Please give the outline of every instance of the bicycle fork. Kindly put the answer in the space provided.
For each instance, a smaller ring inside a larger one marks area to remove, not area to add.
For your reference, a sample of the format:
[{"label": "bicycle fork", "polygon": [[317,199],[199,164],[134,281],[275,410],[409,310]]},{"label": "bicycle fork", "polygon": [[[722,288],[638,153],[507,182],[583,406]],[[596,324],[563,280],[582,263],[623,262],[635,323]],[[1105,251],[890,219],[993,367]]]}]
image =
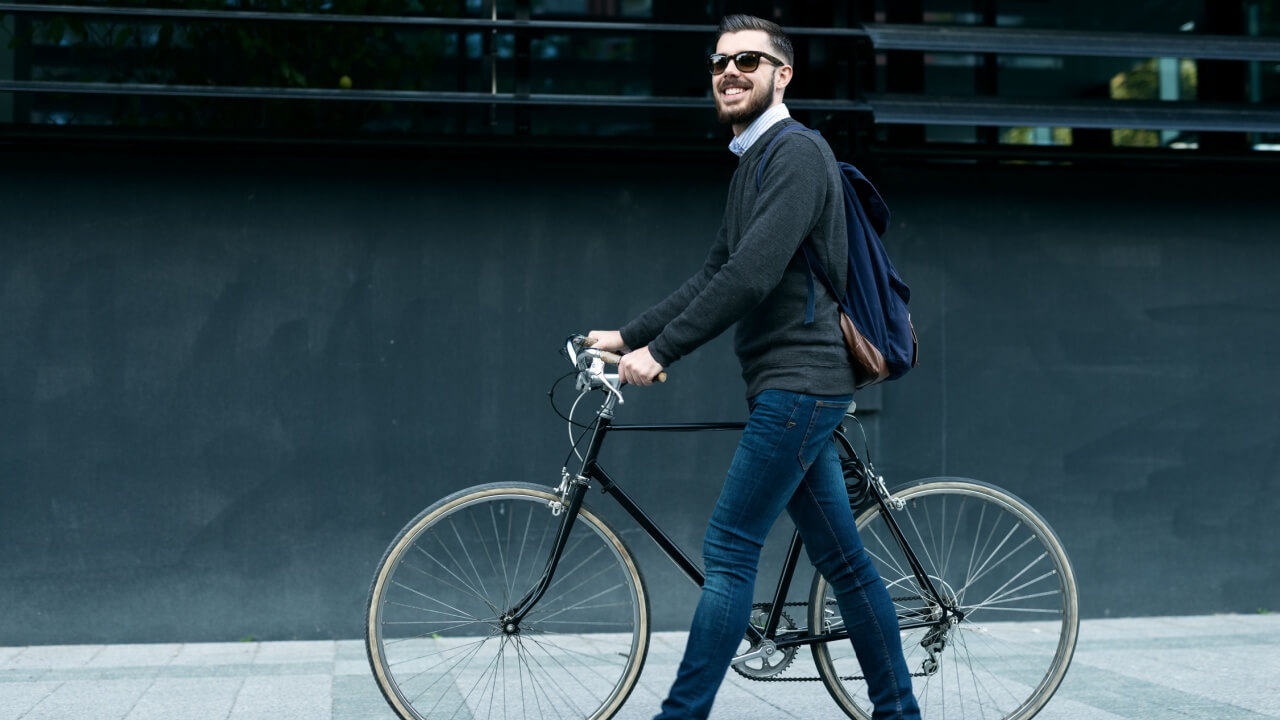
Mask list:
[{"label": "bicycle fork", "polygon": [[508,635],[518,634],[521,620],[528,614],[545,593],[552,581],[560,559],[568,540],[574,522],[582,505],[587,483],[583,476],[573,477],[565,470],[559,489],[559,500],[548,501],[548,512],[561,516],[561,521],[545,568],[537,583],[525,595],[503,614],[501,619],[503,631]]},{"label": "bicycle fork", "polygon": [[514,635],[519,632],[519,624],[546,592],[551,583],[575,520],[581,508],[586,490],[589,485],[589,477],[596,467],[596,459],[612,419],[613,398],[609,397],[600,415],[578,474],[572,476],[567,469],[563,469],[561,482],[557,489],[559,499],[550,501],[548,510],[562,518],[547,564],[537,584],[502,616],[502,629],[508,635]]}]

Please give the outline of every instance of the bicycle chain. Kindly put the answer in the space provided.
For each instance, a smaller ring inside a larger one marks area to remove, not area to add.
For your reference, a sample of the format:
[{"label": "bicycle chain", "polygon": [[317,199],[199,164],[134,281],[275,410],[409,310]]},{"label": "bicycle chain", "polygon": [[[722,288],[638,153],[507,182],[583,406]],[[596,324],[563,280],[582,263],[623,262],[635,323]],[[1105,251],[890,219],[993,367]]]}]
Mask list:
[{"label": "bicycle chain", "polygon": [[[813,677],[749,677],[752,681],[765,682],[803,682],[822,681],[821,677],[815,676]],[[810,603],[801,601],[785,602],[782,607],[807,607]],[[753,605],[753,609],[768,611],[772,607],[772,603],[757,603]],[[899,598],[890,598],[894,602],[905,602],[919,600],[919,596]],[[860,680],[865,680],[865,676],[840,676],[839,679],[843,681]],[[917,672],[911,673],[911,677],[927,677],[928,673]],[[829,600],[828,604],[835,604],[835,600]]]}]

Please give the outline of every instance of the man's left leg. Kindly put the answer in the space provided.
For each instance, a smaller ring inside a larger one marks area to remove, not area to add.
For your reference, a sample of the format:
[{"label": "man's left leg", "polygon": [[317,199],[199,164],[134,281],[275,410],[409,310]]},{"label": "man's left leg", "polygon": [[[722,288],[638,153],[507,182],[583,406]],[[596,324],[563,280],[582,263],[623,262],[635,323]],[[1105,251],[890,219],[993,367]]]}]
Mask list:
[{"label": "man's left leg", "polygon": [[831,436],[843,416],[851,398],[830,398],[769,390],[752,399],[751,414],[707,530],[703,548],[706,577],[678,675],[658,717],[662,720],[705,718],[749,622],[756,573],[763,542],[821,448],[831,443]]}]

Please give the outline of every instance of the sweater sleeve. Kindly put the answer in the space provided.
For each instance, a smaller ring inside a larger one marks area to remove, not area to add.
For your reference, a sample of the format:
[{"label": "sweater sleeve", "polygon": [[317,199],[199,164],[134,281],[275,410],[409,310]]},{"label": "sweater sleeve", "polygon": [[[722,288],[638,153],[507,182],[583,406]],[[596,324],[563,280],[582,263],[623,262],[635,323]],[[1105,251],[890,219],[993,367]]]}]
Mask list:
[{"label": "sweater sleeve", "polygon": [[825,201],[827,176],[823,156],[813,141],[794,133],[780,140],[768,160],[757,197],[745,223],[741,239],[718,270],[648,344],[654,359],[666,367],[724,331],[760,303],[779,283],[787,266],[801,244],[817,224]]},{"label": "sweater sleeve", "polygon": [[[727,241],[727,229],[723,223],[701,269],[667,297],[621,328],[620,332],[624,342],[629,348],[636,349],[649,345],[673,318],[677,316],[703,289],[728,258]],[[655,357],[664,366],[668,364]]]}]

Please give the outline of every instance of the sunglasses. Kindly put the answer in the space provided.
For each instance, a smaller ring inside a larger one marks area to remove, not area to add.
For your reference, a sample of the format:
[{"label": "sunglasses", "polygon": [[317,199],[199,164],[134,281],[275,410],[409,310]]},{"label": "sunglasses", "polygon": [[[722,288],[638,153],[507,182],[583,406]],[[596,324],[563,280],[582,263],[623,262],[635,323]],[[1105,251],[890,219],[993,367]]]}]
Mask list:
[{"label": "sunglasses", "polygon": [[731,60],[740,72],[749,73],[757,69],[762,58],[779,67],[786,65],[783,61],[766,53],[755,51],[745,51],[730,55],[717,53],[711,54],[707,59],[709,71],[714,76],[722,74],[727,68]]}]

